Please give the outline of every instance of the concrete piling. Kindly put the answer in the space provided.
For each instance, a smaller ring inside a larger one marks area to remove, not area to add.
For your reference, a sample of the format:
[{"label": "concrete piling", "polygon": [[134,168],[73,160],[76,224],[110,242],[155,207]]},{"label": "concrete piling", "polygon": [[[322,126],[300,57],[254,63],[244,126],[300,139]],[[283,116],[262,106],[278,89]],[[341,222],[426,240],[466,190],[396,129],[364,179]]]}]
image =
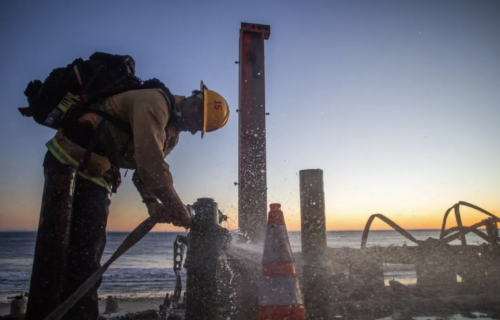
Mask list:
[{"label": "concrete piling", "polygon": [[301,237],[303,264],[303,286],[304,304],[308,320],[321,320],[329,318],[329,308],[328,301],[331,300],[329,289],[330,272],[325,263],[326,245],[326,233],[325,210],[323,183],[323,171],[320,169],[300,170],[300,192],[301,214]]},{"label": "concrete piling", "polygon": [[21,296],[19,296],[14,298],[11,302],[10,309],[10,316],[15,317],[23,316],[26,312],[27,306],[27,299]]},{"label": "concrete piling", "polygon": [[433,293],[437,293],[450,290],[457,284],[457,274],[455,270],[457,263],[453,263],[453,255],[448,244],[439,241],[435,239],[430,238],[420,244],[418,248],[418,254],[415,265],[417,277],[417,284],[421,291],[425,293],[429,292]]},{"label": "concrete piling", "polygon": [[105,309],[105,314],[109,314],[113,313],[118,312],[119,308],[119,301],[116,297],[108,296],[106,300]]},{"label": "concrete piling", "polygon": [[300,196],[301,210],[302,250],[305,260],[324,260],[326,248],[326,233],[325,210],[324,201],[323,178],[323,171],[320,169],[312,169],[310,170],[304,170],[300,171]]},{"label": "concrete piling", "polygon": [[491,242],[496,243],[494,242],[498,241],[499,235],[499,231],[497,221],[490,218],[485,221],[485,225],[488,237],[491,239]]}]

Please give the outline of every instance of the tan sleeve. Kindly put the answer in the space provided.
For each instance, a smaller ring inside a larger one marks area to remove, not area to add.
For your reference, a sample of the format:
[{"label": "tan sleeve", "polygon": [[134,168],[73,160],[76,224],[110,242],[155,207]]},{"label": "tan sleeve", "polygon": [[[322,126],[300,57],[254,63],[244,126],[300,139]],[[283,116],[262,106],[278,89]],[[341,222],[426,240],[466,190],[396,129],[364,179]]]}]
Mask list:
[{"label": "tan sleeve", "polygon": [[163,189],[172,185],[173,181],[168,165],[164,160],[163,151],[166,139],[165,128],[169,119],[168,106],[166,100],[161,93],[155,90],[139,90],[133,92],[133,105],[127,108],[128,118],[133,129],[135,158],[138,173],[142,181],[150,190]]},{"label": "tan sleeve", "polygon": [[133,183],[140,195],[143,200],[146,198],[156,198],[156,195],[150,190],[148,188],[143,182],[140,177],[138,173],[138,171],[135,171],[132,177],[132,179]]}]

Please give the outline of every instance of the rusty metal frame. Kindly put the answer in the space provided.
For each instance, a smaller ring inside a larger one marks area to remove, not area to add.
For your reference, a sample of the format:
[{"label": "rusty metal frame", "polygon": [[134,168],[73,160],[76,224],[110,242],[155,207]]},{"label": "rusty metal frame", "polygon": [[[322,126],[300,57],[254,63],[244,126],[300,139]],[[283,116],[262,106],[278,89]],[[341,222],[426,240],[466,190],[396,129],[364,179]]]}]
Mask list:
[{"label": "rusty metal frame", "polygon": [[417,244],[422,241],[420,241],[415,238],[403,228],[401,227],[390,219],[384,216],[384,215],[379,213],[371,215],[366,224],[363,232],[361,245],[361,249],[365,249],[366,247],[367,240],[370,229],[372,223],[375,218],[378,218],[386,223],[401,234],[402,235],[409,240]]},{"label": "rusty metal frame", "polygon": [[266,120],[265,91],[265,70],[264,41],[270,37],[270,26],[250,23],[241,23],[240,36],[239,67],[239,109],[238,117],[239,124],[238,147],[239,160],[238,199],[238,225],[241,232],[251,241],[255,243],[263,241],[265,236],[267,212],[267,184],[266,149]]},{"label": "rusty metal frame", "polygon": [[[439,240],[448,243],[457,239],[461,239],[462,245],[467,245],[465,238],[465,235],[470,232],[475,234],[484,240],[491,244],[498,243],[499,239],[493,239],[477,229],[483,226],[486,226],[490,223],[496,223],[500,222],[500,218],[493,214],[477,206],[463,201],[459,201],[445,212]],[[403,228],[382,214],[378,213],[370,216],[365,226],[362,237],[361,245],[361,249],[365,249],[369,232],[374,219],[378,218],[386,223],[406,238],[411,241],[419,245],[422,241],[415,238]],[[483,213],[490,217],[470,226],[464,226],[461,219],[460,208],[461,205],[474,209]],[[446,223],[449,214],[453,209],[457,223],[457,227],[452,227],[446,230]]]},{"label": "rusty metal frame", "polygon": [[[464,201],[460,201],[454,205],[447,210],[444,215],[442,227],[441,226],[440,240],[445,240],[449,242],[459,238],[461,239],[462,245],[466,245],[465,235],[470,232],[474,233],[490,243],[496,242],[499,240],[496,241],[488,237],[482,232],[476,229],[486,225],[489,221],[500,222],[500,219],[495,215],[479,207]],[[468,207],[481,212],[490,217],[490,218],[484,220],[471,226],[465,227],[462,224],[460,210],[461,205]],[[446,224],[448,216],[452,209],[454,210],[457,223],[457,227],[446,229]],[[457,232],[457,233],[447,238],[446,237],[453,232]]]}]

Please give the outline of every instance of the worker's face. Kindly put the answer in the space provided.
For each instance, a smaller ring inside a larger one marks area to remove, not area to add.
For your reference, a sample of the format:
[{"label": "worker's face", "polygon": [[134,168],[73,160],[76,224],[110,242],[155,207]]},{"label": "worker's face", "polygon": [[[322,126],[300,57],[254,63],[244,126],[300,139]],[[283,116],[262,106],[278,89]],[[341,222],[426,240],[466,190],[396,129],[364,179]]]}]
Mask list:
[{"label": "worker's face", "polygon": [[203,101],[196,97],[189,97],[185,99],[183,104],[181,108],[181,113],[182,113],[180,126],[179,130],[191,132],[193,135],[199,131],[201,131],[203,127]]}]

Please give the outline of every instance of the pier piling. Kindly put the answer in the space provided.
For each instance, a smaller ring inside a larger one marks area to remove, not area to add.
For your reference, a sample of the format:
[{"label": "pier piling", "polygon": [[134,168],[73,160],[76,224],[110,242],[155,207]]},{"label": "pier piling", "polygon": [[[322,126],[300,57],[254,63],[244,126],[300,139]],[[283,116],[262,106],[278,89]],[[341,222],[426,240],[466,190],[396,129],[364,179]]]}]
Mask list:
[{"label": "pier piling", "polygon": [[320,320],[329,318],[329,306],[328,301],[331,300],[329,289],[330,287],[330,273],[326,263],[325,255],[327,246],[326,239],[325,204],[324,200],[323,179],[323,171],[320,169],[300,170],[300,192],[301,214],[301,234],[303,265],[303,286],[304,304],[308,320]]}]

